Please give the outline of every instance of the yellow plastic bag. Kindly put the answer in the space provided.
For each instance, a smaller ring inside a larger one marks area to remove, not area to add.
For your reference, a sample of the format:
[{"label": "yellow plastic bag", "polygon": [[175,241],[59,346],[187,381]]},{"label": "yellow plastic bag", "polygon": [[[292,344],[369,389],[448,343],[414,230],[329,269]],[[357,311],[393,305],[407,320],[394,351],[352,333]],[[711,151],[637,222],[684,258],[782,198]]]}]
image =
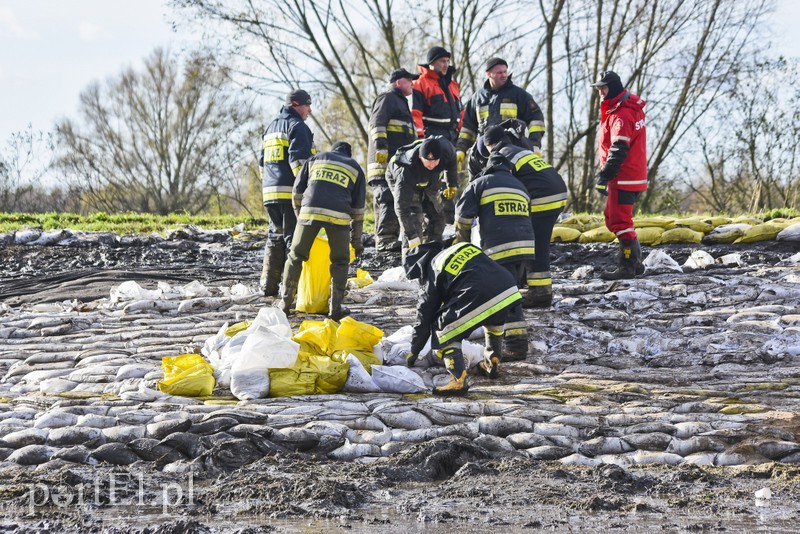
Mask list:
[{"label": "yellow plastic bag", "polygon": [[372,365],[381,365],[381,361],[374,352],[374,346],[379,343],[384,334],[382,330],[372,325],[357,321],[348,316],[342,319],[336,334],[334,352],[334,359],[343,362],[348,353],[353,354],[362,364],[370,374]]},{"label": "yellow plastic bag", "polygon": [[[327,313],[331,279],[330,272],[330,247],[326,236],[318,235],[316,238],[309,254],[309,258],[304,264],[298,284],[296,311],[311,313]],[[350,261],[354,260],[355,254],[354,249],[350,246]]]},{"label": "yellow plastic bag", "polygon": [[225,336],[232,337],[237,333],[245,330],[251,326],[254,321],[246,320],[234,324],[230,326],[225,332]]},{"label": "yellow plastic bag", "polygon": [[161,358],[165,379],[158,383],[158,390],[173,395],[197,397],[195,396],[208,396],[212,394],[215,383],[213,367],[199,354],[183,354],[181,355]]},{"label": "yellow plastic bag", "polygon": [[646,227],[659,227],[667,229],[674,228],[674,218],[659,216],[653,217],[634,217],[633,220],[635,228]]},{"label": "yellow plastic bag", "polygon": [[297,333],[292,337],[293,341],[299,343],[301,352],[312,354],[329,355],[333,353],[339,323],[330,319],[326,319],[323,321],[316,321],[306,320],[302,322]]},{"label": "yellow plastic bag", "polygon": [[676,228],[689,228],[694,231],[704,233],[711,231],[714,227],[709,218],[697,217],[689,217],[682,219],[677,219],[674,221]]},{"label": "yellow plastic bag", "polygon": [[354,286],[358,288],[362,288],[373,283],[374,281],[368,271],[359,268],[356,273],[356,277],[348,278],[348,285]]},{"label": "yellow plastic bag", "polygon": [[349,369],[349,364],[335,361],[326,356],[319,356],[301,352],[298,356],[297,362],[293,368],[285,369],[270,369],[270,397],[292,396],[299,395],[336,393],[340,391],[346,381]]}]

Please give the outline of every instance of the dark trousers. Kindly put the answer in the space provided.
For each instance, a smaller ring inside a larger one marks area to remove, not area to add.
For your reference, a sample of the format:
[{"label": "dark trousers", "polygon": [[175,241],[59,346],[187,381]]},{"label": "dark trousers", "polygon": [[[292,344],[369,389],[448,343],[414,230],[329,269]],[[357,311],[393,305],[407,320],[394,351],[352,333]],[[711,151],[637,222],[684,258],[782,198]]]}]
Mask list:
[{"label": "dark trousers", "polygon": [[[531,221],[534,233],[535,245],[535,258],[532,263],[532,267],[528,274],[528,285],[551,285],[550,264],[550,259],[549,252],[553,229],[563,208],[550,210],[541,212],[536,212],[531,215]],[[530,283],[535,280],[539,283]]]},{"label": "dark trousers", "polygon": [[[315,239],[323,226],[317,223],[298,224],[295,230],[294,237],[283,274],[284,287],[296,288],[302,270],[303,262],[307,261]],[[324,225],[330,247],[330,257],[331,263],[330,270],[332,286],[343,290],[346,286],[350,253],[349,249],[350,235],[350,226]]]},{"label": "dark trousers", "polygon": [[373,194],[373,204],[375,216],[375,233],[376,249],[381,250],[390,247],[399,240],[400,226],[395,210],[394,203],[394,197],[388,183],[384,180],[378,180],[371,183]]}]

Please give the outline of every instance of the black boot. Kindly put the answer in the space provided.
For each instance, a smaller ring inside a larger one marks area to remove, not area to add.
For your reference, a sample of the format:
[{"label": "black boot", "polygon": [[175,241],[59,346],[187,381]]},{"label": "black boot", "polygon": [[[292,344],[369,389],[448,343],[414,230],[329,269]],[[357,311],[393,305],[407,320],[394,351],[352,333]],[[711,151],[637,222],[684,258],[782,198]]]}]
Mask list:
[{"label": "black boot", "polygon": [[516,334],[517,333],[510,334],[506,333],[504,336],[504,340],[503,357],[504,361],[522,361],[526,360],[529,352],[529,348],[527,332]]},{"label": "black boot", "polygon": [[331,295],[329,303],[329,311],[328,316],[335,321],[339,321],[344,317],[350,315],[350,310],[342,305],[345,293],[345,287],[337,287],[332,284],[331,287]]},{"label": "black boot", "polygon": [[281,240],[282,243],[270,245],[269,241],[265,251],[261,275],[259,285],[259,289],[263,292],[266,297],[274,297],[279,296],[279,287],[286,258],[286,253],[285,246]]},{"label": "black boot", "polygon": [[635,272],[636,276],[640,276],[644,274],[645,270],[642,260],[642,252],[640,244],[638,238],[633,240],[632,249],[633,255],[636,261],[635,266]]},{"label": "black boot", "polygon": [[293,307],[296,291],[296,286],[294,283],[286,281],[288,282],[284,282],[280,303],[280,307],[283,311],[287,317],[292,313]]},{"label": "black boot", "polygon": [[469,383],[464,361],[463,354],[460,348],[450,347],[441,350],[441,356],[444,360],[445,366],[450,374],[450,380],[445,386],[433,388],[433,394],[439,396],[463,396],[467,394],[469,387]]},{"label": "black boot", "polygon": [[601,273],[600,277],[605,280],[633,279],[636,275],[636,266],[637,260],[634,251],[634,242],[638,246],[638,240],[632,239],[620,239],[620,250],[618,263],[618,267],[613,271]]},{"label": "black boot", "polygon": [[552,285],[548,284],[549,285],[533,286],[528,286],[522,302],[522,307],[526,309],[535,308],[546,308],[551,306],[553,297],[552,289]]},{"label": "black boot", "polygon": [[502,359],[502,346],[503,336],[501,335],[492,333],[487,330],[485,333],[485,342],[484,357],[483,361],[478,364],[477,370],[478,374],[495,380],[499,375],[499,365]]}]

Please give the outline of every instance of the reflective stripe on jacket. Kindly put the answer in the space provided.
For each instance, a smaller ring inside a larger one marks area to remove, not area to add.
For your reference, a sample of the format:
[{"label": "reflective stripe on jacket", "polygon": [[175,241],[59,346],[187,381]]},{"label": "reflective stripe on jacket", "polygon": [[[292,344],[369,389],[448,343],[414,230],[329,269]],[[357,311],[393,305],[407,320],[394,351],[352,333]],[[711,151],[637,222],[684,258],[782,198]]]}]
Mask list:
[{"label": "reflective stripe on jacket", "polygon": [[420,299],[411,347],[412,353],[419,354],[434,327],[438,345],[443,345],[483,324],[485,320],[500,311],[512,307],[522,299],[512,275],[508,270],[492,260],[477,247],[468,243],[459,243],[443,250],[429,263],[421,281]]},{"label": "reflective stripe on jacket", "polygon": [[279,202],[290,203],[292,199],[292,188],[295,177],[299,172],[306,160],[316,153],[313,141],[313,134],[297,112],[289,106],[284,106],[279,114],[267,127],[262,137],[262,159],[263,163],[262,182],[263,203]]},{"label": "reflective stripe on jacket", "polygon": [[418,66],[421,76],[413,82],[413,98],[412,113],[418,138],[441,135],[448,139],[451,143],[455,143],[463,111],[458,84],[451,78],[455,70],[451,65],[446,76],[441,76],[435,71],[425,66]]},{"label": "reflective stripe on jacket", "polygon": [[523,185],[507,170],[500,168],[494,168],[469,184],[458,201],[455,211],[455,222],[457,227],[470,231],[474,219],[478,217],[480,228],[481,247],[486,255],[500,264],[535,259],[535,249],[534,234],[529,216],[530,199]]},{"label": "reflective stripe on jacket", "polygon": [[295,211],[299,209],[298,224],[318,223],[327,225],[346,226],[352,221],[363,220],[365,204],[366,182],[362,167],[353,159],[335,152],[323,152],[309,159],[294,182],[293,197]]},{"label": "reflective stripe on jacket", "polygon": [[539,213],[551,210],[565,208],[567,201],[567,187],[561,176],[540,154],[509,143],[502,142],[494,149],[510,161],[513,167],[511,173],[525,186],[531,201],[531,215],[535,216]]},{"label": "reflective stripe on jacket", "polygon": [[531,95],[521,88],[513,85],[510,75],[506,84],[497,90],[492,89],[487,79],[483,87],[466,102],[462,125],[457,143],[457,150],[465,152],[476,142],[478,135],[482,135],[488,127],[498,124],[508,119],[520,119],[527,125],[529,139],[535,147],[541,147],[541,139],[545,130],[544,117],[542,111]]},{"label": "reflective stripe on jacket", "polygon": [[[400,147],[412,143],[417,137],[413,117],[409,108],[407,99],[400,90],[395,88],[378,96],[373,104],[369,122],[368,168],[367,173],[368,182],[385,179],[386,162],[393,156]],[[376,153],[381,153],[385,155],[384,163],[376,162]]]},{"label": "reflective stripe on jacket", "polygon": [[643,191],[647,189],[648,182],[647,169],[646,136],[646,121],[644,111],[645,101],[638,96],[627,91],[623,91],[616,99],[602,101],[600,111],[601,115],[600,132],[598,139],[598,149],[600,168],[604,166],[612,145],[616,142],[623,142],[629,145],[629,150],[615,177],[611,178],[610,183],[615,185],[618,189],[630,191]]}]

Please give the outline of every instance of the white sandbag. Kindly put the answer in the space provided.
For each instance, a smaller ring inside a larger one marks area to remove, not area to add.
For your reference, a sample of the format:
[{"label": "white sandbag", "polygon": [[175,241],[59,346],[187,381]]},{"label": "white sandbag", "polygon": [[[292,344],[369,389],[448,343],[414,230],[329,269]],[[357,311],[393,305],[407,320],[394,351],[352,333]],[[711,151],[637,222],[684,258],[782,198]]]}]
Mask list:
[{"label": "white sandbag", "polygon": [[222,363],[219,361],[211,361],[212,354],[216,354],[215,358],[218,357],[221,350],[232,338],[224,334],[229,327],[229,323],[225,322],[221,327],[216,334],[206,339],[200,353],[208,359],[212,366],[217,367],[217,365]]},{"label": "white sandbag", "polygon": [[251,400],[268,397],[270,383],[268,369],[260,367],[238,369],[234,368],[230,370],[230,389],[232,394],[239,400]]},{"label": "white sandbag", "polygon": [[406,358],[410,352],[411,348],[411,342],[400,342],[402,343],[391,344],[385,352],[383,362],[386,365],[406,365]]},{"label": "white sandbag", "polygon": [[343,387],[342,391],[359,393],[380,392],[381,388],[377,386],[370,375],[358,359],[353,354],[348,354],[345,360],[350,365],[347,379]]},{"label": "white sandbag", "polygon": [[160,289],[152,290],[143,289],[136,281],[126,281],[118,286],[110,288],[110,303],[116,303],[122,301],[149,299],[156,300],[162,298],[162,292]]},{"label": "white sandbag", "polygon": [[282,309],[274,307],[265,307],[260,309],[252,325],[246,330],[254,331],[260,328],[268,330],[281,337],[290,339],[292,335],[291,327],[287,317]]},{"label": "white sandbag", "polygon": [[776,240],[781,241],[800,242],[800,223],[796,223],[789,226],[780,231],[776,236]]},{"label": "white sandbag", "polygon": [[421,377],[406,367],[402,366],[394,366],[372,365],[372,378],[375,384],[384,392],[401,393],[414,393],[427,390]]},{"label": "white sandbag", "polygon": [[683,265],[684,268],[695,269],[704,269],[711,265],[713,265],[715,261],[713,257],[707,252],[700,250],[695,250],[690,256]]},{"label": "white sandbag", "polygon": [[275,368],[290,368],[295,365],[299,349],[299,344],[293,341],[288,337],[283,337],[270,330],[261,327],[255,330],[249,328],[240,352],[231,366],[232,371],[248,362],[255,362],[247,365],[258,365],[266,369]]},{"label": "white sandbag", "polygon": [[672,258],[666,253],[660,250],[653,250],[643,262],[647,272],[652,273],[677,272],[683,272],[681,266]]},{"label": "white sandbag", "polygon": [[409,281],[402,266],[386,269],[379,277],[377,281],[382,282],[407,282]]},{"label": "white sandbag", "polygon": [[383,290],[394,290],[398,291],[411,290],[416,290],[420,287],[416,280],[411,281],[407,279],[403,266],[386,269],[379,277],[377,281],[363,288],[368,291]]},{"label": "white sandbag", "polygon": [[194,280],[180,288],[181,294],[182,292],[182,297],[187,299],[205,297],[210,296],[211,294],[210,290],[202,283],[196,280]]},{"label": "white sandbag", "polygon": [[413,325],[405,325],[394,332],[394,333],[384,338],[392,344],[397,343],[401,343],[405,342],[410,343],[413,335]]},{"label": "white sandbag", "polygon": [[484,345],[472,342],[467,340],[462,340],[462,351],[465,363],[468,369],[474,367],[483,360],[484,350]]}]

